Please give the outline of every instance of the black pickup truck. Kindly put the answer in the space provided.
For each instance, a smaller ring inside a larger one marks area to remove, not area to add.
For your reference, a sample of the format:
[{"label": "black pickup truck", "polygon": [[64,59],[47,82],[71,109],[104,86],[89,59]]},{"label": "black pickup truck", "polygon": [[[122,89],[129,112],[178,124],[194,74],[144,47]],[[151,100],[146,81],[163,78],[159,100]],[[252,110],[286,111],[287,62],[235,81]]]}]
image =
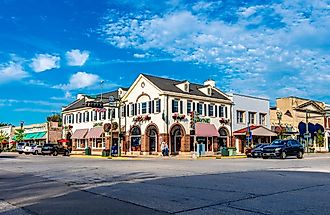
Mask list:
[{"label": "black pickup truck", "polygon": [[62,146],[63,145],[55,144],[44,144],[41,151],[42,151],[42,155],[51,155],[56,156],[60,154],[62,154],[64,156],[68,156],[70,155],[70,151]]},{"label": "black pickup truck", "polygon": [[291,139],[289,140],[276,140],[274,141],[268,146],[263,147],[262,152],[262,158],[266,159],[270,157],[278,157],[284,159],[288,156],[295,156],[299,159],[302,159],[304,154],[304,149],[302,145],[296,140]]}]

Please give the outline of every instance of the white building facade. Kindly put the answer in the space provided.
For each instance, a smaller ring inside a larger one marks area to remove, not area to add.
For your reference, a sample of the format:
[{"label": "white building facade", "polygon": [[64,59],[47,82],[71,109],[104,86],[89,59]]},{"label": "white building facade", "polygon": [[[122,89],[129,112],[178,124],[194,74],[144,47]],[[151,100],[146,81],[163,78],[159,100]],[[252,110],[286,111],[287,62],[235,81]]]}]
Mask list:
[{"label": "white building facade", "polygon": [[235,146],[238,150],[238,151],[243,153],[245,148],[248,144],[267,143],[271,141],[272,137],[276,137],[276,134],[270,130],[270,114],[269,112],[270,104],[268,99],[251,96],[243,95],[234,93],[229,95],[231,96],[234,104],[233,106],[232,117],[233,134],[234,136]]},{"label": "white building facade", "polygon": [[141,74],[135,81],[123,98],[126,107],[125,114],[126,129],[125,139],[123,147],[126,153],[135,154],[158,154],[161,152],[160,147],[161,142],[168,143],[170,154],[189,154],[194,151],[196,142],[203,144],[206,152],[211,154],[216,153],[219,149],[219,145],[226,145],[230,144],[231,129],[230,124],[230,113],[232,102],[228,96],[215,87],[215,81],[207,81],[202,85],[194,84],[187,81],[179,81]]}]

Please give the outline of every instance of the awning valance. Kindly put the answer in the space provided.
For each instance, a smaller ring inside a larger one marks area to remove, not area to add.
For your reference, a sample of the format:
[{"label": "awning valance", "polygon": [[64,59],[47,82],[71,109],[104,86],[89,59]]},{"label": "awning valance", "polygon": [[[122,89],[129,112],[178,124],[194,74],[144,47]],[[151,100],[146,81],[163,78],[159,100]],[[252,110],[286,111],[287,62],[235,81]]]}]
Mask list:
[{"label": "awning valance", "polygon": [[84,139],[88,131],[88,129],[77,129],[73,134],[71,138],[72,139]]},{"label": "awning valance", "polygon": [[[47,132],[34,132],[32,133],[25,133],[23,137],[23,140],[40,139],[46,139],[45,135],[46,135]],[[16,134],[13,138],[13,140],[16,140],[17,139],[17,135]]]},{"label": "awning valance", "polygon": [[215,126],[216,125],[205,123],[196,123],[195,126],[195,132],[196,136],[203,137],[218,137],[219,135],[219,134]]},{"label": "awning valance", "polygon": [[103,131],[102,127],[94,127],[96,128],[91,128],[87,134],[85,138],[87,139],[92,138],[100,138],[103,132]]},{"label": "awning valance", "polygon": [[[250,125],[250,131],[252,134],[252,136],[267,136],[265,137],[273,136],[277,136],[277,134],[269,129],[263,126],[256,126],[252,125],[251,127]],[[245,136],[249,130],[247,126],[246,128],[241,129],[234,132],[233,134],[236,136]]]}]

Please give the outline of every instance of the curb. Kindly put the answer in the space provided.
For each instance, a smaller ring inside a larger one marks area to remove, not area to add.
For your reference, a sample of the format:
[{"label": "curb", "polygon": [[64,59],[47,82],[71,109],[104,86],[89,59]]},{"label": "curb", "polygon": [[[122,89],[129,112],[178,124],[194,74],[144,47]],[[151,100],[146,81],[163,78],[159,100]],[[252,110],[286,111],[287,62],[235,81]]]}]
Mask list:
[{"label": "curb", "polygon": [[81,158],[96,159],[107,159],[108,157],[97,156],[89,155],[70,155],[70,157],[75,158]]}]

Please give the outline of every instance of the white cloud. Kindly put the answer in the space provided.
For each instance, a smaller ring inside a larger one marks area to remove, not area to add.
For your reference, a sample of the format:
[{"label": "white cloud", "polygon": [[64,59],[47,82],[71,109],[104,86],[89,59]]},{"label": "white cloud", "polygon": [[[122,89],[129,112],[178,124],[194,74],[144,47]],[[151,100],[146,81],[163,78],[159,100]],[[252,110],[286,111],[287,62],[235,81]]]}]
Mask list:
[{"label": "white cloud", "polygon": [[81,51],[77,49],[72,49],[71,51],[67,51],[66,53],[66,57],[67,59],[68,65],[73,66],[80,66],[84,65],[87,60],[89,57],[89,52],[87,51]]},{"label": "white cloud", "polygon": [[67,105],[64,103],[51,102],[40,100],[26,100],[8,99],[0,99],[0,104],[5,104],[7,106],[12,106],[14,104],[25,104],[29,105],[46,106],[60,108],[62,106]]},{"label": "white cloud", "polygon": [[58,89],[62,89],[67,91],[71,90],[87,88],[87,87],[91,87],[96,84],[100,81],[100,77],[98,75],[84,72],[77,72],[70,77],[69,82],[68,84],[62,84],[54,86],[54,88]]},{"label": "white cloud", "polygon": [[36,72],[41,72],[52,69],[56,68],[60,68],[60,57],[55,55],[45,54],[38,54],[32,60],[32,64],[31,62],[30,67]]},{"label": "white cloud", "polygon": [[29,76],[29,74],[25,71],[20,63],[17,63],[12,61],[6,64],[0,64],[0,84],[12,81],[17,81],[25,78]]},{"label": "white cloud", "polygon": [[30,112],[45,113],[55,113],[60,112],[59,110],[49,109],[32,108],[31,108],[17,108],[13,110],[16,112]]},{"label": "white cloud", "polygon": [[[221,19],[221,14],[227,12],[224,4],[210,4],[205,1],[190,7],[188,6],[156,13],[128,13],[124,14],[111,10],[106,18],[107,24],[102,27],[103,36],[108,43],[119,48],[130,48],[150,53],[154,56],[171,56],[174,61],[189,61],[219,67],[221,82],[226,82],[226,88],[238,91],[246,91],[256,94],[266,94],[273,98],[284,93],[302,93],[297,91],[308,91],[307,96],[326,96],[327,88],[327,78],[319,79],[314,77],[324,77],[330,70],[330,39],[330,8],[330,3],[325,0],[286,0],[280,3],[267,2],[247,5],[237,3],[228,5],[232,6],[229,11],[233,11],[232,15],[236,17],[229,21],[225,17]],[[297,80],[290,82],[286,81],[293,76],[297,77]],[[215,10],[220,16],[214,16]],[[296,84],[304,87],[297,88]],[[282,88],[286,90],[278,91]]]}]

